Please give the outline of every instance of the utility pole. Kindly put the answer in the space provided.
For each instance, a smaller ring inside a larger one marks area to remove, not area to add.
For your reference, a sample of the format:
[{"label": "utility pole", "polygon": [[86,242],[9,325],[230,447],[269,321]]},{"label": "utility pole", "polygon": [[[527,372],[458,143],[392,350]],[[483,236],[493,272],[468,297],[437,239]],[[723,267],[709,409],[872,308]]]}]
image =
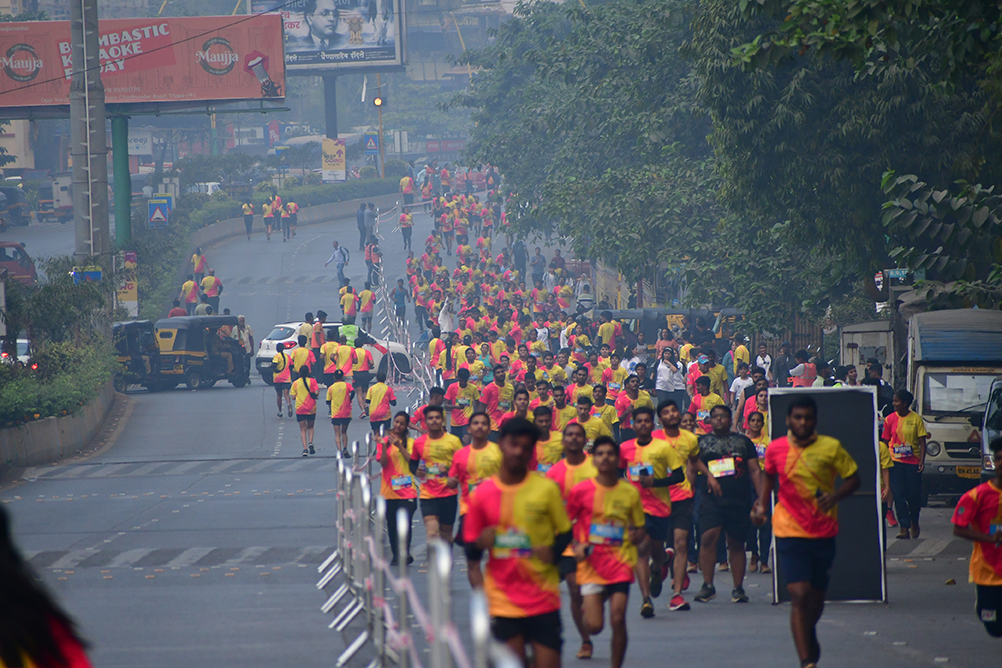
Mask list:
[{"label": "utility pole", "polygon": [[73,71],[70,90],[72,178],[75,231],[75,255],[78,261],[90,256],[107,256],[111,251],[109,240],[106,125],[105,98],[100,72],[98,15],[97,0],[70,0],[72,60]]},{"label": "utility pole", "polygon": [[336,103],[336,85],[337,77],[333,75],[324,75],[323,78],[325,109],[325,136],[330,139],[338,139],[338,123]]}]

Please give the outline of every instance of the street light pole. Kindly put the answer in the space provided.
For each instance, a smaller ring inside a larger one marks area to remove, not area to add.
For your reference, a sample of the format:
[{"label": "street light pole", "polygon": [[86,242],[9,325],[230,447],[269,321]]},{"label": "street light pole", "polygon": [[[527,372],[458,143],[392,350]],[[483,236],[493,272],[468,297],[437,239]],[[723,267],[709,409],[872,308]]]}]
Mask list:
[{"label": "street light pole", "polygon": [[[380,163],[380,175],[383,179],[386,177],[385,170],[385,153],[383,127],[383,120],[382,105],[380,105],[378,109],[379,123],[379,139]],[[376,73],[377,85],[377,89],[380,95],[382,95],[380,79],[380,74]]]}]

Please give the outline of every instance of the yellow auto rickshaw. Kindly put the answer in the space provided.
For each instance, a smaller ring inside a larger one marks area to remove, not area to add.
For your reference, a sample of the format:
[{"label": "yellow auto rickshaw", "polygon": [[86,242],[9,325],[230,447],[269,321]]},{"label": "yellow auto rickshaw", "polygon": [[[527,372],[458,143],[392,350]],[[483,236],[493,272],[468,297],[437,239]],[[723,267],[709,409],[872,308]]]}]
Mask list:
[{"label": "yellow auto rickshaw", "polygon": [[141,385],[151,392],[164,388],[161,377],[161,362],[155,327],[150,320],[135,320],[124,322],[117,322],[112,325],[113,340],[120,366],[115,375],[114,382],[116,391],[123,392],[131,385]]},{"label": "yellow auto rickshaw", "polygon": [[228,381],[235,387],[243,387],[250,382],[248,370],[244,358],[245,353],[239,342],[228,335],[238,324],[237,317],[229,315],[212,315],[208,316],[186,316],[161,319],[156,323],[157,337],[161,361],[160,372],[164,382],[176,387],[182,380],[189,389],[196,390],[211,387],[220,380]]}]

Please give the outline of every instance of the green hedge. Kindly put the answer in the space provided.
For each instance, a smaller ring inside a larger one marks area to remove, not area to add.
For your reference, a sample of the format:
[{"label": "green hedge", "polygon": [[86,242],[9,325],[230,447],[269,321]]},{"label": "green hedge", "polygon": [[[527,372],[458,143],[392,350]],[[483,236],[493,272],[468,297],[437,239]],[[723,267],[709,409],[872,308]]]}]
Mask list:
[{"label": "green hedge", "polygon": [[61,416],[75,413],[98,395],[116,368],[115,356],[107,342],[97,341],[79,346],[71,342],[51,344],[32,357],[32,364],[38,364],[37,370],[17,369],[8,365],[0,365],[0,425],[9,426],[53,416]]},{"label": "green hedge", "polygon": [[[278,191],[284,201],[294,201],[301,207],[305,207],[388,194],[396,192],[399,186],[399,178],[353,180],[338,184],[312,185],[284,188]],[[191,226],[196,229],[224,220],[239,217],[242,213],[241,207],[243,202],[232,199],[218,199],[208,202],[190,214]],[[256,212],[261,213],[261,206],[270,196],[270,192],[254,192],[253,199]]]}]

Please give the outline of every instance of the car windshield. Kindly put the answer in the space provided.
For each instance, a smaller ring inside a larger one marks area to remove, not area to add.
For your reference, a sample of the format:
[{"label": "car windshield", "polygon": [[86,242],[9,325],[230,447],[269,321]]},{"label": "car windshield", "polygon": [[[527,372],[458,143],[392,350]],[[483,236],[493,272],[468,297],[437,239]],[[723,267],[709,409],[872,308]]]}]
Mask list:
[{"label": "car windshield", "polygon": [[17,352],[18,356],[24,356],[28,354],[29,346],[28,341],[24,340],[19,340],[17,343]]},{"label": "car windshield", "polygon": [[276,341],[281,341],[290,338],[295,330],[291,327],[285,326],[274,327],[272,332],[268,335],[267,340]]},{"label": "car windshield", "polygon": [[988,374],[952,373],[931,373],[925,375],[923,406],[925,414],[936,413],[941,414],[982,412],[988,400],[992,382],[997,376]]}]

